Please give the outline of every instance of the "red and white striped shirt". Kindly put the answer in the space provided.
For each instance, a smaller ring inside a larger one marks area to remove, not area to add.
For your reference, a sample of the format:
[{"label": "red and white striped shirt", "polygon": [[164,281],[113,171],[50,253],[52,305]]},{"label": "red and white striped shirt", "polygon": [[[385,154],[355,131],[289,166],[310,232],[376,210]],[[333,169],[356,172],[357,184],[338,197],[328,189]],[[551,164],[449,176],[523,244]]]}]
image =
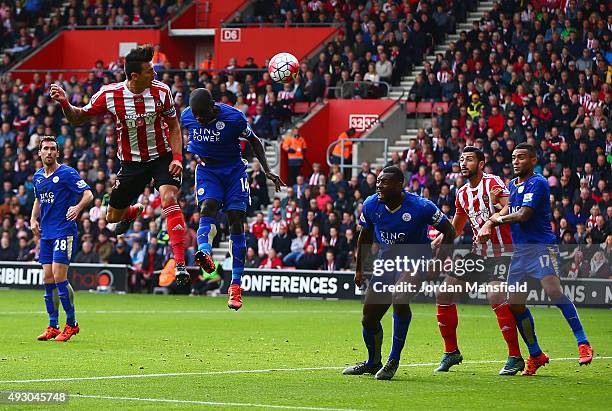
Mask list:
[{"label": "red and white striped shirt", "polygon": [[[509,193],[508,189],[500,178],[494,175],[485,173],[477,186],[472,188],[469,182],[458,190],[455,203],[456,207],[456,213],[459,215],[467,215],[470,221],[472,227],[474,238],[487,220],[496,212],[492,199],[491,190],[495,188],[502,188],[502,192],[497,196],[502,197],[508,197]],[[492,231],[489,241],[485,244],[474,244],[472,252],[484,256],[492,256],[509,255],[512,250],[512,241],[510,227],[507,223],[496,227]]]},{"label": "red and white striped shirt", "polygon": [[104,86],[93,96],[90,101],[82,110],[91,115],[100,115],[109,112],[115,116],[117,129],[118,158],[123,161],[131,161],[146,162],[151,161],[171,151],[168,140],[169,130],[164,118],[176,118],[176,111],[170,88],[164,83],[154,80],[151,87],[146,89],[140,94],[134,94],[127,88],[127,82],[115,83]]}]

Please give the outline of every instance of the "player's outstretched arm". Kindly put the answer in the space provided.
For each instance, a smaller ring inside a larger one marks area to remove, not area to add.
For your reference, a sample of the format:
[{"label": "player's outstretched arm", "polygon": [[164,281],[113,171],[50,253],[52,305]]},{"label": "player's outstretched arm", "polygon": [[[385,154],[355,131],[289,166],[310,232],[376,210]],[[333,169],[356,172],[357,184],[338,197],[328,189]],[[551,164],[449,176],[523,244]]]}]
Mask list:
[{"label": "player's outstretched arm", "polygon": [[82,210],[89,204],[90,204],[93,199],[93,195],[91,190],[85,190],[82,195],[80,201],[74,206],[70,207],[67,211],[66,218],[68,221],[72,221],[76,219]]},{"label": "player's outstretched arm", "polygon": [[30,227],[35,238],[40,238],[40,227],[39,223],[40,209],[40,203],[38,198],[37,197],[34,201],[32,211],[30,222]]},{"label": "player's outstretched arm", "polygon": [[282,181],[280,177],[271,171],[266,158],[265,154],[265,150],[261,141],[252,131],[247,140],[252,147],[254,152],[255,156],[261,164],[265,174],[267,178],[274,182],[275,186],[275,192],[281,192],[281,186],[286,186],[286,184]]},{"label": "player's outstretched arm", "polygon": [[502,224],[522,223],[529,220],[534,211],[533,207],[523,206],[516,212],[508,214],[509,208],[507,203],[500,212],[493,215],[483,226],[479,232],[476,241],[482,243],[486,243],[490,236],[492,228],[496,227]]},{"label": "player's outstretched arm", "polygon": [[357,249],[355,255],[356,267],[354,280],[357,287],[361,287],[363,284],[363,268],[362,264],[363,258],[362,253],[367,249],[369,251],[373,243],[374,234],[372,228],[367,228],[362,226],[358,238],[357,245]]},{"label": "player's outstretched arm", "polygon": [[89,119],[91,115],[85,112],[82,108],[76,107],[70,104],[67,97],[65,90],[56,84],[52,84],[50,88],[50,97],[59,103],[66,118],[71,125],[80,125],[86,123]]}]

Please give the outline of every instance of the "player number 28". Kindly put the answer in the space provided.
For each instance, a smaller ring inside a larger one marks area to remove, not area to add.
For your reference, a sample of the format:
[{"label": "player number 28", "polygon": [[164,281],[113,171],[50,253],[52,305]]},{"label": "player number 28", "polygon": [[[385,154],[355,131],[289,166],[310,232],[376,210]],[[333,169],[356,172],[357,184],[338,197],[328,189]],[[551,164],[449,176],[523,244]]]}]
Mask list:
[{"label": "player number 28", "polygon": [[55,244],[54,251],[65,251],[67,248],[67,243],[65,239],[57,239],[56,241],[55,239]]}]

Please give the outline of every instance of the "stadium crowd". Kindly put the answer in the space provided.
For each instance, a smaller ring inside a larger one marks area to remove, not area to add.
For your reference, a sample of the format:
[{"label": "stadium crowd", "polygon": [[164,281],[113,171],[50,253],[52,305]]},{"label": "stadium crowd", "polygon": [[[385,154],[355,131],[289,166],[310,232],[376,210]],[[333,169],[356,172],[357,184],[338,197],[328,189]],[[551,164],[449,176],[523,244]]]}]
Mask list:
[{"label": "stadium crowd", "polygon": [[302,67],[302,75],[298,83],[303,83],[304,95],[296,97],[305,101],[315,101],[322,98],[374,98],[387,95],[389,84],[398,85],[401,77],[411,67],[421,62],[423,55],[430,52],[434,44],[441,42],[447,33],[453,32],[457,21],[464,21],[467,10],[475,10],[475,1],[395,1],[357,1],[335,0],[323,1],[259,0],[254,2],[253,12],[239,17],[238,23],[263,23],[289,26],[295,24],[338,24],[342,28],[336,40],[329,43],[312,67]]},{"label": "stadium crowd", "polygon": [[0,2],[0,46],[5,52],[4,61],[0,61],[0,72],[23,54],[34,49],[43,41],[61,28],[73,29],[77,26],[103,26],[109,29],[129,26],[160,25],[174,14],[185,2],[181,0],[103,0],[89,1],[69,0],[66,7],[61,0],[41,0],[21,1],[8,0]]},{"label": "stadium crowd", "polygon": [[[496,7],[444,55],[438,56],[435,65],[425,65],[424,79],[443,83],[439,96],[424,96],[412,89],[413,99],[443,101],[445,91],[451,108],[435,112],[430,127],[420,129],[406,151],[392,154],[390,164],[396,164],[404,171],[408,190],[433,200],[448,216],[454,215],[454,194],[464,183],[457,162],[463,146],[473,143],[486,153],[486,171],[511,178],[510,154],[517,142],[528,141],[539,147],[538,171],[548,178],[552,190],[553,224],[559,242],[570,250],[564,254],[569,275],[609,278],[612,258],[612,204],[610,197],[612,150],[612,133],[606,124],[610,120],[611,80],[610,26],[608,14],[588,3],[578,9],[571,0],[566,11],[551,13],[528,4],[525,8],[507,9],[513,2]],[[141,280],[147,280],[167,262],[169,249],[158,193],[148,190],[138,198],[147,209],[126,235],[115,239],[104,218],[106,201],[119,167],[116,155],[113,118],[106,116],[81,127],[67,127],[60,109],[48,99],[48,88],[54,81],[65,87],[74,105],[84,105],[102,85],[123,79],[120,59],[107,66],[101,61],[86,79],[37,74],[29,85],[6,75],[0,82],[0,144],[2,148],[2,185],[0,189],[0,260],[34,260],[38,251],[28,223],[33,200],[32,173],[42,165],[37,153],[40,135],[56,135],[62,148],[62,161],[76,168],[93,189],[95,201],[80,218],[78,251],[73,261],[123,263],[133,266]],[[376,171],[366,163],[356,175],[346,177],[337,164],[326,173],[316,164],[306,174],[298,172],[283,198],[270,198],[266,180],[258,164],[254,164],[250,177],[253,223],[247,227],[247,267],[277,268],[284,267],[331,270],[352,268],[357,232],[357,221],[364,199],[375,192]],[[169,61],[158,66],[159,78],[171,86],[179,113],[185,107],[191,89],[209,87],[216,99],[236,106],[244,112],[258,135],[275,140],[291,118],[291,104],[302,99],[297,89],[307,96],[310,67],[304,67],[300,82],[292,86],[275,85],[250,62],[239,72],[232,63],[221,71],[187,69],[187,63],[179,62],[180,71],[168,71]],[[180,203],[189,225],[186,246],[188,261],[192,266],[199,215],[193,196],[195,162],[187,153]],[[219,215],[215,247],[229,235],[223,213]],[[468,226],[457,242],[471,243],[471,231]],[[363,37],[372,26],[357,24],[358,31]],[[363,20],[387,14],[383,13],[364,14]],[[342,59],[355,51],[342,48]]]}]

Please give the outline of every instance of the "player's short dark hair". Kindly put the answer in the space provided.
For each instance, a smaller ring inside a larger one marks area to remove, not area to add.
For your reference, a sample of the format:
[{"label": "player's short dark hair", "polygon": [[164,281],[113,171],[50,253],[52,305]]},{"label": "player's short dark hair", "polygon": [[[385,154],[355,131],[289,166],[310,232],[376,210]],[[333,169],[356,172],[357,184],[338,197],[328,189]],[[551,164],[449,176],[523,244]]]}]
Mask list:
[{"label": "player's short dark hair", "polygon": [[394,178],[402,184],[404,183],[404,175],[400,168],[396,166],[386,166],[382,171],[383,173],[388,174],[392,174]]},{"label": "player's short dark hair", "polygon": [[484,152],[480,149],[474,146],[467,146],[463,148],[463,153],[475,153],[476,157],[479,162],[481,161],[485,161],[485,157]]},{"label": "player's short dark hair", "polygon": [[214,100],[209,90],[204,88],[198,88],[190,93],[189,100],[189,105],[194,113],[202,115],[211,110],[214,105]]},{"label": "player's short dark hair", "polygon": [[142,72],[142,67],[143,63],[148,63],[152,61],[154,51],[152,45],[142,45],[144,46],[139,46],[133,49],[125,56],[125,60],[124,69],[126,77],[129,81],[132,73],[141,74]]},{"label": "player's short dark hair", "polygon": [[528,143],[526,143],[522,142],[524,143],[519,143],[514,149],[514,150],[518,150],[521,149],[525,150],[529,153],[530,157],[536,157],[537,154],[534,146]]},{"label": "player's short dark hair", "polygon": [[41,150],[44,142],[54,142],[59,150],[59,145],[55,136],[50,135],[46,135],[41,138],[39,144],[39,150]]}]

